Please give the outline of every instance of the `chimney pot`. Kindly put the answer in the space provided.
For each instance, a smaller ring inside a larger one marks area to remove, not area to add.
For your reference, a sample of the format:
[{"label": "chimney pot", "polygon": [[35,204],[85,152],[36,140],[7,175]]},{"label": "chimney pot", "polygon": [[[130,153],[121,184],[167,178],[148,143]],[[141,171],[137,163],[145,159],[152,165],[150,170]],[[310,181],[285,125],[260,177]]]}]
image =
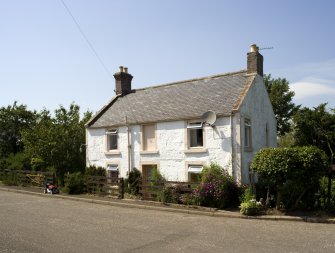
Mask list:
[{"label": "chimney pot", "polygon": [[128,68],[126,67],[124,67],[124,72],[127,73],[128,73]]},{"label": "chimney pot", "polygon": [[119,66],[119,72],[124,72],[124,70],[123,66]]},{"label": "chimney pot", "polygon": [[250,52],[258,52],[259,50],[259,46],[258,48],[256,44],[252,44],[250,47]]}]

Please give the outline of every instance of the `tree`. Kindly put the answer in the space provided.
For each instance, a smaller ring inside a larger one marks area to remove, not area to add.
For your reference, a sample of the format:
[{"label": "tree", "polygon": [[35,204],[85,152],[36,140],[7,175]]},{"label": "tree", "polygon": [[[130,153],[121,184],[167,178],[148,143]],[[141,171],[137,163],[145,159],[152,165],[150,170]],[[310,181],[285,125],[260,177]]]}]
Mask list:
[{"label": "tree", "polygon": [[22,131],[22,136],[25,147],[25,152],[29,154],[31,158],[38,158],[45,162],[46,166],[53,167],[57,175],[62,178],[65,172],[71,172],[84,171],[85,165],[85,153],[80,152],[81,145],[85,143],[85,124],[91,116],[91,112],[86,112],[81,120],[80,116],[79,105],[71,104],[68,110],[61,105],[59,109],[55,110],[55,116],[52,118],[48,110],[44,110],[39,114],[36,125],[31,131]]},{"label": "tree", "polygon": [[23,144],[21,140],[21,131],[26,130],[31,130],[35,122],[37,116],[35,111],[28,111],[26,105],[18,105],[16,101],[12,106],[2,107],[0,109],[0,157],[4,158],[9,156],[11,154],[15,154],[23,151]]},{"label": "tree", "polygon": [[[297,145],[314,145],[318,147],[323,150],[327,155],[329,159],[329,164],[334,164],[335,131],[335,109],[326,110],[326,102],[312,109],[305,107],[301,109],[297,113],[294,118],[295,126],[295,140]],[[332,175],[330,170],[329,172],[328,179],[328,205],[331,197],[331,179]]]},{"label": "tree", "polygon": [[330,109],[328,112],[326,108],[327,104],[325,103],[312,109],[305,107],[298,111],[294,118],[295,128],[295,141],[297,145],[312,145],[316,146],[325,151],[328,157],[330,162],[333,163],[334,157],[335,137],[335,109]]},{"label": "tree", "polygon": [[296,106],[292,101],[295,94],[292,90],[290,92],[289,83],[285,78],[281,78],[273,79],[270,74],[268,75],[264,75],[264,83],[268,92],[273,108],[277,122],[277,135],[281,136],[290,131],[290,121],[292,117],[299,108],[301,106]]}]

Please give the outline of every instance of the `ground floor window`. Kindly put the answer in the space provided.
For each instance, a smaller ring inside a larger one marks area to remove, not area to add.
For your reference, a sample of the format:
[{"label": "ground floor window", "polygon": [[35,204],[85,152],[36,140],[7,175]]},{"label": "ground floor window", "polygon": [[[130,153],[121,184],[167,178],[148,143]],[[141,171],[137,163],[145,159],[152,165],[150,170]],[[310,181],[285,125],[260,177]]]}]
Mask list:
[{"label": "ground floor window", "polygon": [[188,181],[193,183],[197,183],[201,181],[201,174],[203,167],[202,165],[189,165],[188,168]]},{"label": "ground floor window", "polygon": [[106,175],[107,173],[107,178],[108,182],[116,182],[118,180],[119,174],[118,165],[110,164],[107,166]]}]

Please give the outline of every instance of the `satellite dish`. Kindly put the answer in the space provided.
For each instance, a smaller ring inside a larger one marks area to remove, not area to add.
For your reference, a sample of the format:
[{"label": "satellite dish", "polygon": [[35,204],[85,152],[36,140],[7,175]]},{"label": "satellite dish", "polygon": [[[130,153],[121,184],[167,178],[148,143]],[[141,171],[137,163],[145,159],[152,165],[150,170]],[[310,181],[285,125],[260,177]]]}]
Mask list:
[{"label": "satellite dish", "polygon": [[214,126],[214,124],[216,120],[216,113],[213,111],[208,111],[206,112],[202,115],[202,119],[205,125],[206,124],[212,126]]}]

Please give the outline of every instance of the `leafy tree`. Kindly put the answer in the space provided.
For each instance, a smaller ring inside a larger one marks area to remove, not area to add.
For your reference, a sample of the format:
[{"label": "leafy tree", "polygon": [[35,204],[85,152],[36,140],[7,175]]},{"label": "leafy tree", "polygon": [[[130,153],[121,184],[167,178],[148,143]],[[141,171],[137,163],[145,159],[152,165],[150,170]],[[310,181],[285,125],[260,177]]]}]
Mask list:
[{"label": "leafy tree", "polygon": [[[335,133],[335,109],[330,109],[328,112],[326,108],[326,102],[313,109],[305,108],[300,109],[294,118],[295,126],[295,138],[296,144],[301,145],[314,145],[325,151],[328,156],[330,164],[334,164]],[[330,204],[331,196],[331,173],[329,170],[328,181],[328,204]]]},{"label": "leafy tree", "polygon": [[10,106],[0,108],[0,157],[7,157],[11,154],[15,154],[23,151],[23,144],[21,140],[21,131],[26,130],[31,130],[35,122],[37,116],[35,111],[29,111],[25,105],[18,105],[16,101],[14,104]]},{"label": "leafy tree", "polygon": [[324,103],[315,108],[311,109],[306,107],[300,109],[294,118],[295,126],[295,141],[297,145],[312,145],[316,146],[325,151],[329,158],[329,162],[333,162],[334,157],[335,139],[335,109],[332,109],[328,112],[326,108],[327,103]]},{"label": "leafy tree", "polygon": [[85,124],[91,116],[91,112],[86,112],[81,120],[80,115],[79,106],[72,104],[68,110],[61,105],[59,109],[55,110],[55,116],[52,118],[48,110],[43,110],[39,115],[34,129],[22,132],[22,136],[25,147],[25,152],[29,154],[31,158],[38,158],[44,161],[46,166],[50,166],[54,168],[58,177],[62,179],[65,172],[69,172],[84,171],[85,167],[85,153],[80,152],[81,145],[85,143]]},{"label": "leafy tree", "polygon": [[289,131],[291,132],[286,133],[282,136],[280,136],[277,140],[278,147],[292,147],[296,146],[294,135],[294,130]]},{"label": "leafy tree", "polygon": [[28,156],[24,153],[22,152],[20,152],[15,154],[11,153],[5,160],[5,169],[14,170],[30,170],[30,160]]},{"label": "leafy tree", "polygon": [[301,106],[296,106],[292,101],[295,94],[293,91],[290,91],[289,82],[284,78],[273,79],[270,74],[268,75],[264,75],[264,83],[267,89],[273,108],[277,122],[277,135],[281,136],[290,131],[290,121],[292,117],[299,108]]}]

